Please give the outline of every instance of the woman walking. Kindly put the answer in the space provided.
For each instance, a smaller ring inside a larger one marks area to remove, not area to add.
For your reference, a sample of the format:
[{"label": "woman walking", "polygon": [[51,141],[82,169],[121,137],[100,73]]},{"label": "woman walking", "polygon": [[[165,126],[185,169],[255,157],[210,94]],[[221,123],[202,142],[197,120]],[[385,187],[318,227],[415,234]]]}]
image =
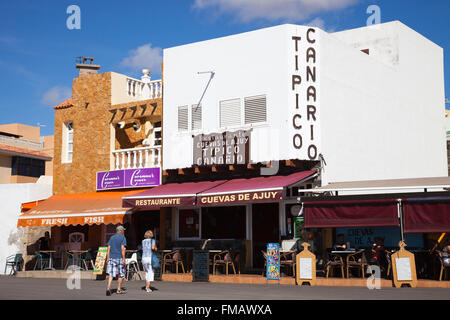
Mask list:
[{"label": "woman walking", "polygon": [[157,249],[155,241],[153,238],[153,233],[150,229],[144,233],[144,239],[142,242],[142,251],[143,249],[142,262],[143,266],[146,273],[146,292],[148,293],[152,292],[150,285],[152,280],[154,282],[154,274],[152,266],[152,256],[153,252],[151,251],[156,251]]}]

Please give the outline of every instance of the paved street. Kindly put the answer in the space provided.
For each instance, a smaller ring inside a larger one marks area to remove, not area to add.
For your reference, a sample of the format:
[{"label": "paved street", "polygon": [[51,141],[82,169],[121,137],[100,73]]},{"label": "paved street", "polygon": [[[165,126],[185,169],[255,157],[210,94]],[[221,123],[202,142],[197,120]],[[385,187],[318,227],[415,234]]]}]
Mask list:
[{"label": "paved street", "polygon": [[[450,289],[434,288],[383,288],[379,290],[370,290],[366,288],[354,287],[304,287],[279,285],[252,285],[205,283],[154,282],[155,289],[153,293],[146,293],[143,289],[144,281],[136,281],[124,282],[128,292],[123,295],[114,294],[108,298],[105,294],[106,281],[81,280],[79,289],[68,290],[65,279],[45,279],[19,278],[0,276],[0,299],[34,299],[91,300],[105,299],[110,300],[145,300],[237,300],[290,300],[294,299],[305,300],[311,299],[316,300],[320,299],[367,300],[407,300],[450,299]],[[112,288],[117,287],[117,282],[113,282]]]}]

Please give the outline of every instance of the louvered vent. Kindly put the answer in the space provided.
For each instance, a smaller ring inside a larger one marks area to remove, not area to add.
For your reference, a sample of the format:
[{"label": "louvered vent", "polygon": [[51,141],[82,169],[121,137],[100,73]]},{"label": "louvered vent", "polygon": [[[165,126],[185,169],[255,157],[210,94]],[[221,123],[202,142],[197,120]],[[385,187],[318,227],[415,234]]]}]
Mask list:
[{"label": "louvered vent", "polygon": [[241,125],[241,115],[240,98],[230,100],[220,101],[220,127],[237,126]]},{"label": "louvered vent", "polygon": [[197,105],[192,105],[192,130],[198,130],[202,128],[202,107],[201,103],[200,105],[195,104]]},{"label": "louvered vent", "polygon": [[188,107],[186,106],[180,106],[182,107],[178,107],[178,131],[180,132],[184,131],[188,131]]},{"label": "louvered vent", "polygon": [[267,118],[266,101],[266,97],[264,94],[259,96],[249,97],[245,98],[245,124],[258,123],[262,122],[266,122]]}]

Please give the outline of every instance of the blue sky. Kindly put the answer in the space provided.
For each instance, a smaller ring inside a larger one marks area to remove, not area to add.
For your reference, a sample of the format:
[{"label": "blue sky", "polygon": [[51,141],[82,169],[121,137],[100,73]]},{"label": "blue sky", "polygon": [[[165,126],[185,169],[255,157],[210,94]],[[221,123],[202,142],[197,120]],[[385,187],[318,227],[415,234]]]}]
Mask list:
[{"label": "blue sky", "polygon": [[[328,31],[337,31],[365,26],[368,16],[366,10],[369,5],[376,4],[381,8],[381,22],[399,20],[442,47],[445,53],[446,96],[450,99],[450,39],[449,35],[450,0],[317,0],[313,2],[305,0],[148,0],[110,1],[102,0],[17,0],[0,2],[0,124],[17,122],[32,125],[43,124],[41,135],[53,135],[54,113],[52,106],[70,96],[72,81],[77,75],[75,67],[75,56],[95,56],[95,63],[102,65],[100,72],[114,71],[137,77],[141,75],[142,63],[151,67],[153,80],[160,78],[159,65],[163,48],[220,37],[285,23],[308,24],[321,27]],[[65,12],[72,3],[81,8],[81,30],[69,30],[65,24],[70,15]]]}]

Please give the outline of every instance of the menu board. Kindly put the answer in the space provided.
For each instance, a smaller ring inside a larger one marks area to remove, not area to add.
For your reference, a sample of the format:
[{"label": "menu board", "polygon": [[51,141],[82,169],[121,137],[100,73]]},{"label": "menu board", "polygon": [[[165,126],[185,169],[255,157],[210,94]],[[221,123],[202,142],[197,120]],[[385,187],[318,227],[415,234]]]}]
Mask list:
[{"label": "menu board", "polygon": [[205,250],[194,250],[193,253],[193,281],[209,281],[209,251]]},{"label": "menu board", "polygon": [[97,255],[93,272],[93,274],[98,275],[104,274],[103,273],[106,259],[107,251],[107,247],[100,247],[99,246]]},{"label": "menu board", "polygon": [[412,280],[411,269],[410,260],[407,256],[402,258],[396,258],[397,279],[399,281],[410,281]]},{"label": "menu board", "polygon": [[279,244],[277,243],[270,243],[268,244],[267,245],[267,279],[270,280],[279,280],[280,278],[280,263]]},{"label": "menu board", "polygon": [[299,274],[300,279],[312,279],[312,258],[300,258],[300,276]]}]

